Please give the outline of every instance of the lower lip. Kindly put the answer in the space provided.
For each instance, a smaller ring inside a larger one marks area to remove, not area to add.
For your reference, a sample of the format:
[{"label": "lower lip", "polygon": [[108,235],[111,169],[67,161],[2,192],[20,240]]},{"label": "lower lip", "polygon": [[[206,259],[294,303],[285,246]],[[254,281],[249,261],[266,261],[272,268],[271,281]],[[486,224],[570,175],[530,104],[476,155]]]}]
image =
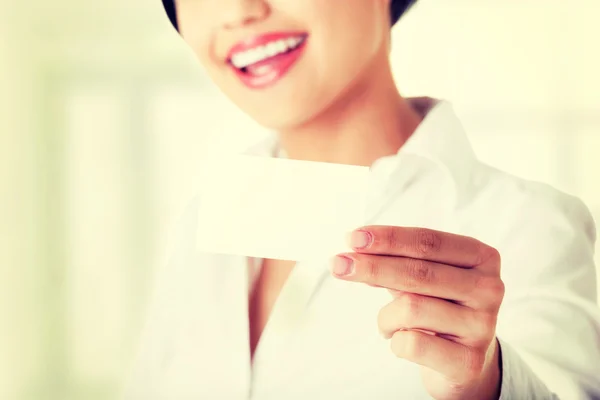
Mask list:
[{"label": "lower lip", "polygon": [[286,75],[286,74],[298,60],[304,51],[306,40],[301,44],[290,52],[272,57],[258,63],[251,68],[259,73],[242,72],[241,70],[232,66],[233,69],[243,84],[252,89],[263,89],[273,85]]}]

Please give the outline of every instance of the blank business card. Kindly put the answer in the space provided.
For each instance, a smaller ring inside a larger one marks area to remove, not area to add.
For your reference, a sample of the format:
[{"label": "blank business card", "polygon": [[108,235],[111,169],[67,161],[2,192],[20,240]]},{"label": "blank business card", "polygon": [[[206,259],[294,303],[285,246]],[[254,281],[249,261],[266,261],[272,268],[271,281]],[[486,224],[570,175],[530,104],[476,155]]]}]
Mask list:
[{"label": "blank business card", "polygon": [[201,252],[298,261],[322,257],[329,257],[341,252],[350,251],[346,241],[347,233],[363,225],[369,169],[365,167],[240,155],[221,157],[211,162],[201,181],[196,246]]}]

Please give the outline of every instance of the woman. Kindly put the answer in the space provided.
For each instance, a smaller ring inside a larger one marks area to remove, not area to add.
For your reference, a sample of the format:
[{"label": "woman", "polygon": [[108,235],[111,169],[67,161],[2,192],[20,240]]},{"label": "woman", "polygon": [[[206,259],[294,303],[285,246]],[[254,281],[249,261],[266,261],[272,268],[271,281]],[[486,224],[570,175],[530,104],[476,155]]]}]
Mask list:
[{"label": "woman", "polygon": [[[196,253],[193,246],[196,229],[195,212],[203,200],[194,200],[183,218],[171,264],[159,277],[157,295],[128,392],[127,399],[419,399],[545,399],[557,396],[600,397],[600,313],[597,306],[593,254],[595,230],[589,211],[579,200],[540,184],[525,181],[490,168],[476,160],[460,124],[446,101],[403,98],[394,84],[390,64],[390,28],[413,3],[407,0],[304,0],[163,1],[169,17],[221,90],[238,106],[264,126],[277,132],[274,138],[252,149],[254,155],[284,155],[294,159],[369,166],[374,180],[369,207],[372,224],[351,233],[352,252],[322,262],[332,270],[315,283],[304,311],[290,317],[279,302],[308,267],[301,261],[260,260]],[[278,323],[288,316],[295,324]]]}]

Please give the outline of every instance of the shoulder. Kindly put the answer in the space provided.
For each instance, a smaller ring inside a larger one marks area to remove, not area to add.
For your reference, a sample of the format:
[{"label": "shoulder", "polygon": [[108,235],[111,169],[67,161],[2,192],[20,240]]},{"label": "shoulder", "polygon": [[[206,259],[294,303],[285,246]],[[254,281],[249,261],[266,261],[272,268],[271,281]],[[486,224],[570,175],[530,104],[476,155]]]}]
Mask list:
[{"label": "shoulder", "polygon": [[[456,210],[465,234],[476,238],[498,249],[501,254],[504,278],[509,279],[513,288],[520,287],[524,290],[529,290],[534,282],[561,282],[565,285],[569,282],[580,282],[581,287],[592,287],[584,282],[590,280],[595,284],[594,250],[596,239],[596,227],[592,216],[588,208],[579,198],[563,192],[547,184],[523,179],[482,164],[473,173],[473,179],[469,186],[470,200]],[[590,298],[596,296],[590,291]]]},{"label": "shoulder", "polygon": [[[465,187],[462,198],[465,199],[465,209],[470,210],[480,218],[502,221],[504,225],[513,227],[517,223],[523,231],[539,229],[555,224],[564,228],[575,225],[582,230],[586,235],[595,240],[595,225],[588,207],[577,197],[559,190],[545,183],[524,179],[492,167],[478,161],[473,168],[470,181]],[[534,224],[529,227],[525,224]]]}]

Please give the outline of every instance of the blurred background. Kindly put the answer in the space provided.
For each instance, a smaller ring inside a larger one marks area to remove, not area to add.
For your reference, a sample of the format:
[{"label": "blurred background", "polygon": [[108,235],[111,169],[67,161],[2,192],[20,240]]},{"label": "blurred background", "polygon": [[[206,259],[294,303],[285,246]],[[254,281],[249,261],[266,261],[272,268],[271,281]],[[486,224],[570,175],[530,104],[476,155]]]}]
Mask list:
[{"label": "blurred background", "polygon": [[[207,152],[241,150],[264,134],[211,87],[190,51],[169,24],[159,0],[98,1],[80,0],[34,0],[5,2],[0,9],[0,400],[114,400],[134,351],[153,270],[163,262],[172,223],[195,191],[195,176]],[[530,179],[544,181],[584,199],[598,220],[600,213],[600,56],[598,49],[600,4],[597,0],[451,0],[422,0],[394,31],[394,68],[403,94],[441,97],[452,101],[481,159],[495,166]]]}]

